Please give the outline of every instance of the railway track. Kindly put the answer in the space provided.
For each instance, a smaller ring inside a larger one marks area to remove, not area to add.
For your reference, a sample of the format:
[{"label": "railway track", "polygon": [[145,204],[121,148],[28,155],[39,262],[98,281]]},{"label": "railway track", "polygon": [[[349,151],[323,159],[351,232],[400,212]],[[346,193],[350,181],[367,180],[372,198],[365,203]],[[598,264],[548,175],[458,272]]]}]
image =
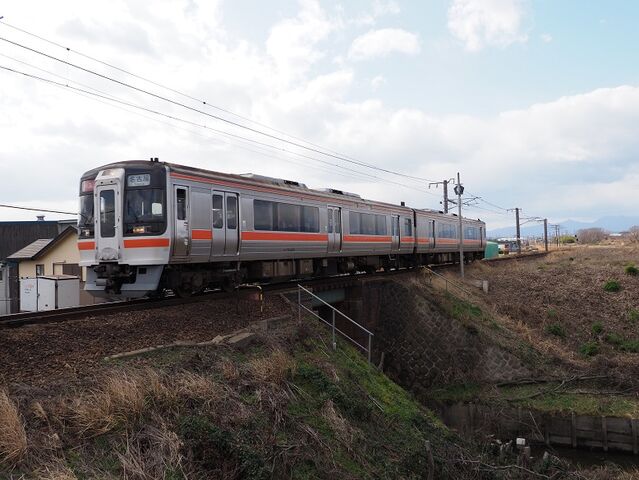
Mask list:
[{"label": "railway track", "polygon": [[309,287],[326,288],[331,287],[338,288],[351,285],[362,279],[398,275],[418,271],[418,269],[399,269],[386,272],[364,273],[352,275],[343,275],[327,277],[303,279],[296,279],[261,285],[245,285],[234,292],[210,291],[184,298],[173,296],[153,299],[147,298],[125,301],[111,302],[92,305],[37,312],[26,312],[0,316],[0,329],[15,328],[36,324],[56,323],[74,319],[108,315],[120,312],[126,312],[168,307],[198,302],[236,297],[239,301],[243,292],[258,289],[266,293],[279,292],[295,288],[299,284]]}]

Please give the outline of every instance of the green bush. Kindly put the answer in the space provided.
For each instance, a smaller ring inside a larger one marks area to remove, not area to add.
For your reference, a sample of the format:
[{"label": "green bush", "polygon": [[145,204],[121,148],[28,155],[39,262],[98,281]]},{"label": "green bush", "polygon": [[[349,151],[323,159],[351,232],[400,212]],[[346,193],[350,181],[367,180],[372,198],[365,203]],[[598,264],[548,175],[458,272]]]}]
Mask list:
[{"label": "green bush", "polygon": [[546,326],[546,332],[549,334],[561,337],[565,337],[567,335],[563,326],[557,323],[553,323]]},{"label": "green bush", "polygon": [[601,322],[597,322],[592,325],[591,330],[594,335],[598,335],[602,333],[603,331],[603,325]]},{"label": "green bush", "polygon": [[626,340],[622,342],[620,346],[620,350],[627,352],[635,353],[639,353],[639,340]]},{"label": "green bush", "polygon": [[628,275],[635,276],[639,274],[639,269],[633,264],[628,264],[625,268],[625,273]]},{"label": "green bush", "polygon": [[617,292],[621,290],[621,287],[618,281],[614,280],[608,280],[604,285],[604,290],[608,292]]},{"label": "green bush", "polygon": [[579,351],[583,356],[587,357],[591,357],[597,355],[599,352],[599,346],[597,342],[593,341],[589,341],[579,347]]},{"label": "green bush", "polygon": [[620,345],[624,342],[624,340],[622,336],[616,333],[608,333],[605,338],[606,342],[615,345],[619,346]]}]

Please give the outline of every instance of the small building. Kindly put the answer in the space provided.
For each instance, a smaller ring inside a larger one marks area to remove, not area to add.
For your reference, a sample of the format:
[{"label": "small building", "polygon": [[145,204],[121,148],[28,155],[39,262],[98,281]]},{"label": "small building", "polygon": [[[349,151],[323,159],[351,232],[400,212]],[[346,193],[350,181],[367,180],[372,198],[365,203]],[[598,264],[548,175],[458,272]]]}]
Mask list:
[{"label": "small building", "polygon": [[84,291],[84,284],[86,277],[86,269],[79,266],[79,252],[77,246],[77,231],[73,226],[68,226],[53,238],[38,239],[9,256],[6,260],[17,265],[17,278],[21,279],[45,276],[78,276],[80,288],[79,301],[80,305],[86,305],[96,303],[95,298]]}]

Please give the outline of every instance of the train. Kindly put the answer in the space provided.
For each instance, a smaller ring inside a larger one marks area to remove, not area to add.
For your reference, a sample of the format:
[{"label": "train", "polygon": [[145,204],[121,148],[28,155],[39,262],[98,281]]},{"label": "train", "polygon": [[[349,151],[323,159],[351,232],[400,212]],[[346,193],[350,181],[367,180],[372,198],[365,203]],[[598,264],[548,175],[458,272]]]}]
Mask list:
[{"label": "train", "polygon": [[[241,284],[318,276],[336,275],[459,261],[459,218],[453,214],[363,199],[359,195],[335,189],[312,189],[300,182],[251,174],[229,174],[165,162],[153,159],[117,162],[92,169],[81,176],[79,194],[78,245],[81,266],[86,268],[85,290],[96,297],[131,298],[156,295],[168,289],[184,297],[214,287],[232,289]],[[485,222],[464,217],[462,225],[464,261],[483,258],[486,241]]]}]

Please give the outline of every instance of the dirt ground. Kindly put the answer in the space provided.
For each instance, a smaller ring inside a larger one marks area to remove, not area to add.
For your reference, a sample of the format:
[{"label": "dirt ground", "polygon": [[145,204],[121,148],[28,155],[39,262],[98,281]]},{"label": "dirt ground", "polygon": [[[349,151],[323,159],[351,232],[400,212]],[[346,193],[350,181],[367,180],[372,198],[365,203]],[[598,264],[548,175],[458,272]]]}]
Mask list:
[{"label": "dirt ground", "polygon": [[[477,263],[469,267],[468,272],[470,278],[489,280],[490,293],[482,296],[483,300],[497,314],[523,324],[536,334],[541,341],[553,343],[583,359],[604,358],[639,365],[639,276],[626,273],[626,266],[639,263],[639,247],[609,246],[578,246],[527,259]],[[620,287],[619,291],[606,291],[605,286],[608,281],[616,281]]]},{"label": "dirt ground", "polygon": [[104,365],[103,360],[105,356],[155,345],[171,343],[177,341],[204,341],[241,328],[254,321],[289,313],[290,309],[279,296],[267,296],[264,301],[264,309],[261,313],[259,304],[243,301],[238,304],[234,299],[211,300],[197,303],[73,320],[60,323],[28,326],[15,329],[0,330],[0,385],[10,385],[14,387],[57,389],[97,373]]}]

